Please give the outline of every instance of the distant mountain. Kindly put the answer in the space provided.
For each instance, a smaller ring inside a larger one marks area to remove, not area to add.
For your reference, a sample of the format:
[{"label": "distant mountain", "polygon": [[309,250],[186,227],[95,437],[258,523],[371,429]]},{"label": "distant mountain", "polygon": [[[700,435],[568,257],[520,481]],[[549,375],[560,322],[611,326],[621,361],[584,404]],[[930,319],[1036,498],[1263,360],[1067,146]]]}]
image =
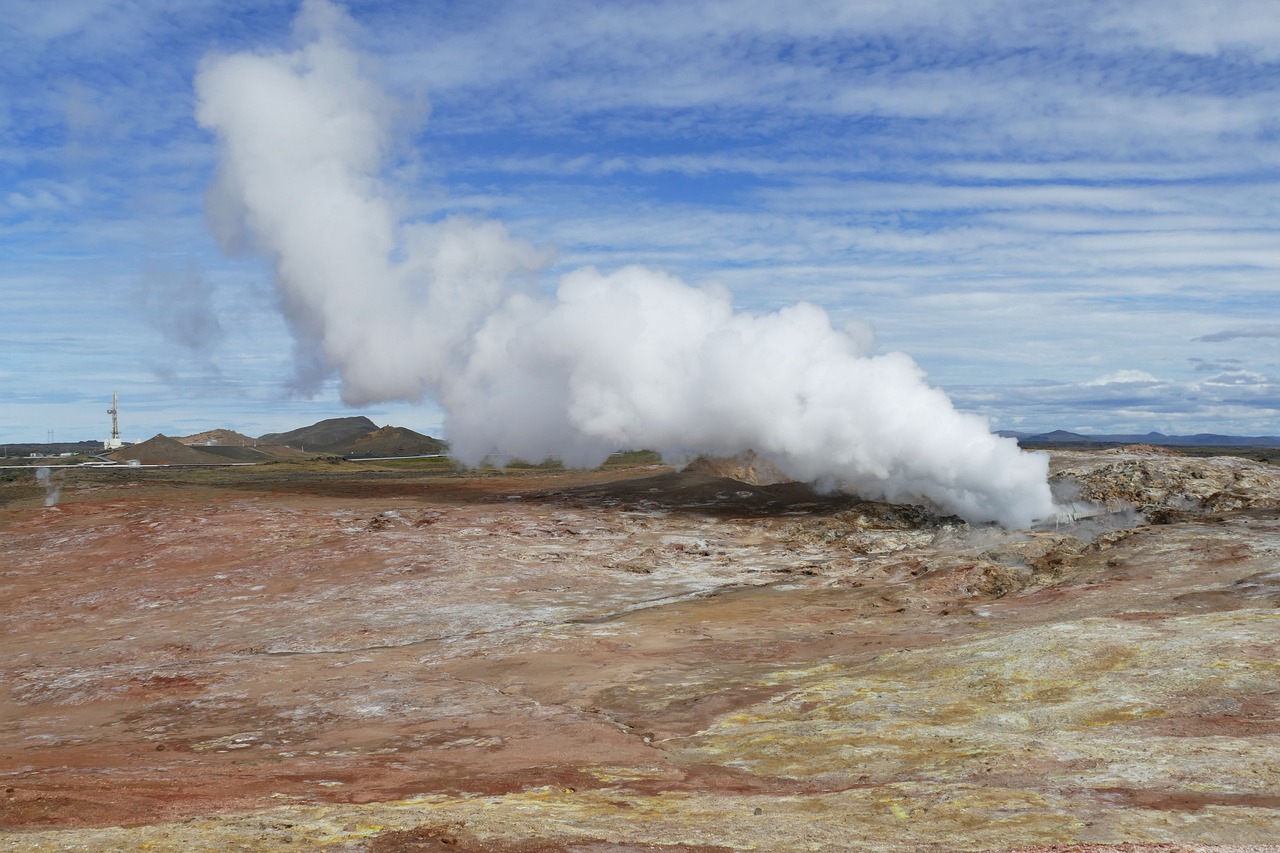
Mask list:
[{"label": "distant mountain", "polygon": [[349,458],[365,458],[391,456],[410,456],[440,454],[447,452],[447,444],[443,441],[402,427],[386,426],[329,448],[327,452],[339,454]]},{"label": "distant mountain", "polygon": [[368,433],[377,431],[379,427],[367,417],[361,416],[326,419],[309,426],[282,433],[270,433],[258,437],[259,443],[284,445],[294,448],[315,452],[337,452],[334,448]]},{"label": "distant mountain", "polygon": [[1088,436],[1063,430],[1055,430],[1051,432],[1031,436],[1023,434],[1014,436],[1021,442],[1060,443],[1088,443],[1096,440]]},{"label": "distant mountain", "polygon": [[1015,438],[1022,444],[1086,444],[1090,443],[1105,444],[1148,444],[1160,446],[1187,447],[1280,447],[1280,436],[1238,436],[1204,433],[1192,435],[1167,435],[1157,432],[1142,434],[1110,434],[1086,435],[1060,430],[1034,434],[999,430],[998,435]]},{"label": "distant mountain", "polygon": [[1176,446],[1219,446],[1264,447],[1280,446],[1280,437],[1274,436],[1232,436],[1216,434],[1203,434],[1164,436],[1154,433],[1161,438],[1161,442],[1151,441],[1147,443],[1160,443]]}]

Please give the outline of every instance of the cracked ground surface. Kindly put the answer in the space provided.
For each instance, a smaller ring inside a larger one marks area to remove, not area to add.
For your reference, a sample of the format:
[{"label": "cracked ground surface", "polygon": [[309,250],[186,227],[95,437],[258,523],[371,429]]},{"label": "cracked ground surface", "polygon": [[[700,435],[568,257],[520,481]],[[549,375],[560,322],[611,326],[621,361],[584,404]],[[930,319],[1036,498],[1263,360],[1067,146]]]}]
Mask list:
[{"label": "cracked ground surface", "polygon": [[348,465],[317,472],[304,465],[208,472],[68,472],[59,506],[46,509],[34,484],[11,482],[0,490],[0,850],[243,849],[596,851],[997,849],[1085,844],[1265,847],[1280,831],[1280,483],[1267,464],[1116,452],[1055,455],[1055,475],[1102,508],[1026,532],[973,527],[923,511],[652,467],[593,473],[449,476]]}]

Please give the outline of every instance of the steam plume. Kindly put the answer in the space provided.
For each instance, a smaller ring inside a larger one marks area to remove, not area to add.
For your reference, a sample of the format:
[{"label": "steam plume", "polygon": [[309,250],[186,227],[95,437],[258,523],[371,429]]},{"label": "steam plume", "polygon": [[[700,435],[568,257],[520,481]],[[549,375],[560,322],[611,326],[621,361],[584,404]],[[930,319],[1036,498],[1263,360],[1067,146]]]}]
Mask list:
[{"label": "steam plume", "polygon": [[44,504],[47,507],[56,507],[60,497],[61,487],[55,483],[52,470],[46,466],[41,466],[36,469],[35,474],[37,479],[45,489],[46,493]]},{"label": "steam plume", "polygon": [[220,140],[220,169],[208,197],[211,222],[226,248],[250,246],[270,258],[298,343],[340,376],[343,400],[352,405],[433,397],[445,405],[453,453],[472,465],[487,456],[537,459],[556,455],[570,464],[596,465],[617,449],[651,447],[672,458],[756,449],[792,477],[847,487],[865,496],[898,501],[925,498],[967,519],[1021,526],[1053,512],[1045,456],[1022,453],[1014,441],[991,436],[986,419],[958,412],[909,357],[898,352],[869,357],[862,342],[834,328],[823,309],[803,303],[764,316],[735,312],[726,291],[693,287],[668,274],[634,265],[608,274],[586,267],[563,276],[553,297],[541,297],[527,284],[550,258],[497,223],[457,217],[434,223],[397,221],[389,188],[381,179],[395,106],[340,36],[345,14],[323,0],[304,2],[297,27],[310,40],[295,52],[207,57],[197,77],[198,120]]}]

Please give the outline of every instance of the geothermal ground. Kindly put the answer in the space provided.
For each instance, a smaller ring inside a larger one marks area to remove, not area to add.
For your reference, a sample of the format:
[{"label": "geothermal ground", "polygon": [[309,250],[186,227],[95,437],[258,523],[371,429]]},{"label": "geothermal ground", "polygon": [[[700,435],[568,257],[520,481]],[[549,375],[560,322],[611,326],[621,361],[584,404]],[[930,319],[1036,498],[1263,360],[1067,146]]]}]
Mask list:
[{"label": "geothermal ground", "polygon": [[1053,455],[1057,487],[1100,505],[1031,532],[978,528],[912,508],[815,495],[800,485],[752,485],[742,469],[677,473],[655,466],[596,472],[461,476],[366,465],[295,463],[235,469],[64,471],[56,507],[30,473],[0,485],[0,849],[31,850],[631,851],[982,850],[1078,844],[1265,845],[1280,834],[1280,468],[1236,458],[1195,459],[1142,449]]}]

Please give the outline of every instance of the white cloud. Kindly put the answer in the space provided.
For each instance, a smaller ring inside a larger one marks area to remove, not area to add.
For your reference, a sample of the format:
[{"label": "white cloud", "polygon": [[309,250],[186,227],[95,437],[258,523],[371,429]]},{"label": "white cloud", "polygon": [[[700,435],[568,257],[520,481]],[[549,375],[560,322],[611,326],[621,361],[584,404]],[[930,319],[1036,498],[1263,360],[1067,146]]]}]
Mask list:
[{"label": "white cloud", "polygon": [[1168,433],[1224,432],[1245,435],[1276,435],[1276,419],[1280,414],[1280,378],[1249,370],[1236,370],[1197,380],[1177,381],[1134,370],[1126,370],[1080,383],[1044,382],[1002,386],[950,389],[955,397],[977,409],[997,413],[996,420],[1004,424],[1030,424],[1037,428],[1053,428],[1073,424],[1085,425],[1065,427],[1094,433],[1143,432],[1153,429]]},{"label": "white cloud", "polygon": [[1280,338],[1280,325],[1273,324],[1230,329],[1196,337],[1192,340],[1199,342],[1223,342],[1237,339]]},{"label": "white cloud", "polygon": [[32,183],[8,194],[5,199],[7,205],[15,213],[22,214],[58,211],[81,204],[84,200],[83,191],[78,187],[66,183],[45,181]]},{"label": "white cloud", "polygon": [[1124,369],[1081,383],[1082,387],[1094,388],[1108,386],[1126,386],[1126,390],[1132,390],[1132,386],[1138,385],[1149,386],[1160,384],[1160,380],[1145,371],[1140,370]]},{"label": "white cloud", "polygon": [[1114,43],[1124,47],[1133,42],[1157,48],[1166,48],[1189,54],[1211,56],[1234,51],[1269,61],[1280,57],[1280,23],[1274,4],[1265,0],[1138,0],[1114,6],[1098,23],[1100,29],[1110,32]]}]

